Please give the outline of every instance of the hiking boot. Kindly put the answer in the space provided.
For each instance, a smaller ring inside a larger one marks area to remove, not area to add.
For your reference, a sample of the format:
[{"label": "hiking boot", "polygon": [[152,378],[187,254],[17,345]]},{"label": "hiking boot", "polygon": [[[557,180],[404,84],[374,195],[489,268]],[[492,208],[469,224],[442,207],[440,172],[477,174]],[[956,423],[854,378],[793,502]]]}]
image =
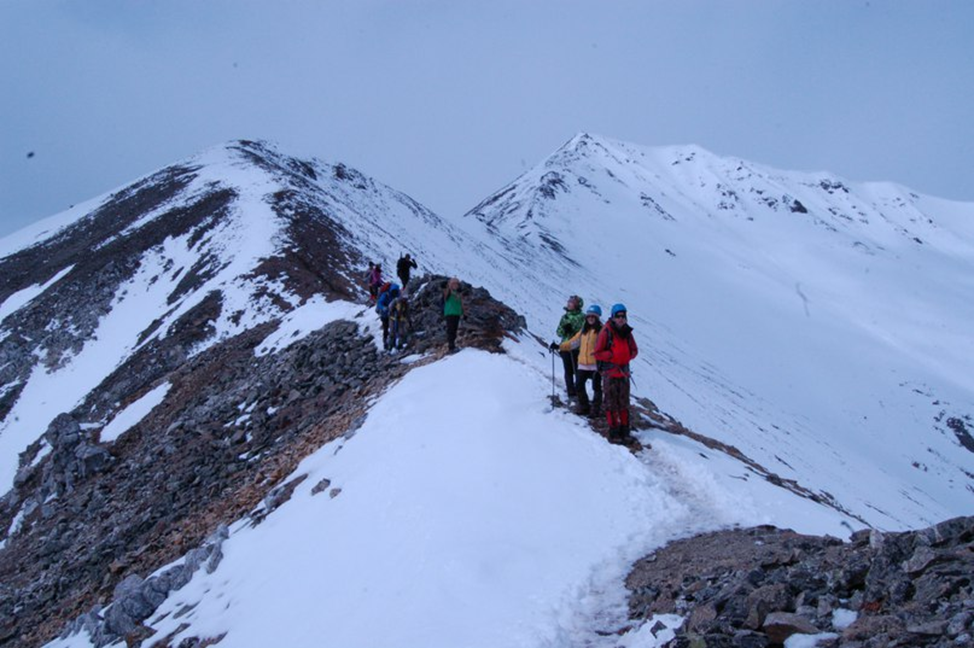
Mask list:
[{"label": "hiking boot", "polygon": [[619,427],[619,439],[626,443],[630,443],[635,441],[631,434],[630,426],[627,424]]}]

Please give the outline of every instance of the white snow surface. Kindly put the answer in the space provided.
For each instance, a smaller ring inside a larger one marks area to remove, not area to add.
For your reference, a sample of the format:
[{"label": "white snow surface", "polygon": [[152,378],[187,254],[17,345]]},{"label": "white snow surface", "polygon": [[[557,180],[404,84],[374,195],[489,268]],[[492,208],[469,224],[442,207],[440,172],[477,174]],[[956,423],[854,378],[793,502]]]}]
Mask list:
[{"label": "white snow surface", "polygon": [[844,630],[853,624],[858,617],[858,613],[852,610],[840,608],[833,611],[832,617],[834,627],[837,629]]},{"label": "white snow surface", "polygon": [[798,633],[791,636],[785,640],[784,648],[814,648],[825,641],[837,639],[839,635],[835,633],[802,634]]},{"label": "white snow surface", "polygon": [[255,348],[255,355],[260,356],[279,352],[330,322],[342,319],[353,320],[362,316],[369,308],[360,304],[341,301],[328,302],[319,296],[315,296],[282,317],[281,324]]}]

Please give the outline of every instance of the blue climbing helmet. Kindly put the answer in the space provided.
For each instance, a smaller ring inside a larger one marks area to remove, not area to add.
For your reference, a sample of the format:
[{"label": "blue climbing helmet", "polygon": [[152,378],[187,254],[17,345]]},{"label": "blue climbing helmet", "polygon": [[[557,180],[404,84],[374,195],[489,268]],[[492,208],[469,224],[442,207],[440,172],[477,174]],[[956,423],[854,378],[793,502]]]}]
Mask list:
[{"label": "blue climbing helmet", "polygon": [[614,317],[619,313],[627,313],[627,309],[625,305],[621,303],[615,303],[611,308],[611,316]]},{"label": "blue climbing helmet", "polygon": [[602,310],[600,306],[596,304],[591,304],[586,311],[586,315],[595,315],[601,319],[602,314]]}]

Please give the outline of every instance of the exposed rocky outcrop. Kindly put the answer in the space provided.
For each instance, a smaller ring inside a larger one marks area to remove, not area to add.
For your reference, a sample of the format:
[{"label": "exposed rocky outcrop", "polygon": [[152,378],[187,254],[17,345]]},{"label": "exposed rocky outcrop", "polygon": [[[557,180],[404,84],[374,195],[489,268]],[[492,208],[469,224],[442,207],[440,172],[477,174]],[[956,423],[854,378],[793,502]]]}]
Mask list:
[{"label": "exposed rocky outcrop", "polygon": [[792,634],[825,634],[817,645],[838,648],[875,648],[891,646],[923,646],[935,648],[974,646],[974,517],[953,519],[924,530],[899,533],[860,531],[847,543],[834,538],[809,536],[768,527],[719,531],[675,542],[638,562],[628,578],[631,618],[644,621],[655,614],[676,613],[685,617],[685,623],[668,646],[686,648],[749,647],[780,646]]}]

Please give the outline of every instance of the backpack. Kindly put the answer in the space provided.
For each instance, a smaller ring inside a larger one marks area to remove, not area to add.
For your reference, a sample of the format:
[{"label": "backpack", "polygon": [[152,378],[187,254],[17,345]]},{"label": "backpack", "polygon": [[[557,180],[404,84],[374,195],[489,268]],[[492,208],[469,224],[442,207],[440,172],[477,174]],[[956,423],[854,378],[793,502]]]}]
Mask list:
[{"label": "backpack", "polygon": [[387,282],[383,286],[376,301],[376,312],[383,316],[387,316],[393,303],[399,296],[400,292],[398,287],[390,287],[391,283]]},{"label": "backpack", "polygon": [[390,306],[390,313],[393,318],[399,321],[404,321],[408,319],[408,302],[404,297],[400,296],[393,300]]}]

